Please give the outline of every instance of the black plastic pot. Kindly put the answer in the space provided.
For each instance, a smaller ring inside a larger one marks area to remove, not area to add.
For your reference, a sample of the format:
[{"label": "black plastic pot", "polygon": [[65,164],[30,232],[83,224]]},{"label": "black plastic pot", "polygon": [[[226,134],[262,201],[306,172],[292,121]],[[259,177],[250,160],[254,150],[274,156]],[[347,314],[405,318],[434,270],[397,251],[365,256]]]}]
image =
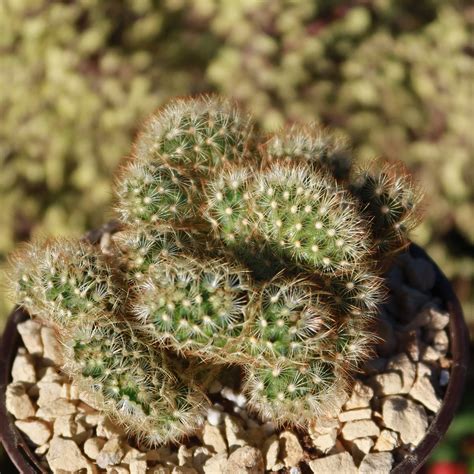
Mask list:
[{"label": "black plastic pot", "polygon": [[[441,408],[433,420],[425,436],[415,450],[394,467],[392,474],[406,474],[415,473],[421,468],[436,445],[444,436],[454,416],[463,394],[469,356],[469,344],[468,333],[464,319],[462,309],[450,283],[438,267],[419,246],[412,244],[409,250],[413,256],[426,259],[434,265],[437,276],[433,293],[443,301],[451,316],[449,327],[450,341],[450,350],[453,361],[449,382]],[[47,472],[39,463],[37,458],[27,443],[24,437],[14,424],[14,420],[7,412],[5,404],[5,393],[6,387],[11,380],[10,374],[13,360],[16,355],[21,339],[17,329],[17,324],[25,320],[29,316],[20,310],[15,310],[9,317],[0,345],[0,438],[6,451],[19,471],[24,474],[43,473]],[[110,228],[103,228],[90,234],[86,237],[93,242],[97,242],[104,231],[114,231]]]}]

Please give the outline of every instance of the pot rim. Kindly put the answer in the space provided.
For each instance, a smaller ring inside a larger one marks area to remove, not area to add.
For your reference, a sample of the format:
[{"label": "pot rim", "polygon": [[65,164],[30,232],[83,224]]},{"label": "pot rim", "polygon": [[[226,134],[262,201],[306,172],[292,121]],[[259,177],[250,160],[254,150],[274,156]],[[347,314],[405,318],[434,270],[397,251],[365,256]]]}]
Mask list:
[{"label": "pot rim", "polygon": [[[463,396],[469,358],[469,340],[467,328],[460,303],[449,281],[436,264],[421,247],[411,242],[409,253],[416,258],[424,258],[434,265],[436,273],[436,279],[433,292],[441,298],[451,316],[449,325],[450,347],[453,363],[451,368],[449,382],[440,409],[435,416],[422,440],[412,452],[393,468],[391,474],[399,474],[416,473],[422,466],[448,429]],[[11,366],[21,339],[16,328],[18,323],[28,319],[27,313],[21,309],[16,308],[9,317],[4,333],[0,342],[0,420],[8,420],[0,426],[0,439],[7,454],[22,474],[48,473],[39,463],[38,459],[27,443],[24,436],[14,425],[13,418],[6,410],[6,387],[10,381]],[[100,237],[100,233],[88,237],[91,241],[97,241]]]}]

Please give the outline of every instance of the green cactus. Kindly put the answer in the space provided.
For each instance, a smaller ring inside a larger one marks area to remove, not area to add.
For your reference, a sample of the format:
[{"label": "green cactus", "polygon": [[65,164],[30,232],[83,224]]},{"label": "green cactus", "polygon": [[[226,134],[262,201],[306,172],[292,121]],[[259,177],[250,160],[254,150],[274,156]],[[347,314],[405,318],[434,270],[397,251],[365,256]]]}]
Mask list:
[{"label": "green cactus", "polygon": [[178,377],[178,367],[173,367],[173,361],[162,351],[158,351],[144,344],[127,324],[118,322],[106,323],[74,327],[61,337],[67,362],[64,369],[88,395],[92,397],[96,405],[106,414],[125,427],[127,432],[148,445],[154,445],[177,440],[184,433],[192,433],[200,424],[207,404],[205,395],[187,379],[185,384]]},{"label": "green cactus", "polygon": [[177,440],[197,428],[207,406],[205,390],[214,375],[232,365],[243,373],[242,389],[252,410],[279,425],[304,423],[324,413],[338,394],[347,389],[351,375],[371,353],[376,337],[369,327],[384,299],[382,272],[418,219],[419,192],[407,176],[387,167],[369,173],[352,170],[349,148],[333,135],[313,126],[293,128],[269,138],[261,147],[248,119],[223,99],[206,97],[172,102],[150,119],[138,139],[131,161],[127,161],[117,179],[115,209],[124,227],[115,236],[110,257],[102,257],[93,246],[80,242],[58,240],[53,244],[34,244],[17,257],[12,279],[16,298],[29,312],[67,330],[59,332],[68,354],[65,370],[95,397],[105,413],[120,421],[130,433],[151,444]]},{"label": "green cactus", "polygon": [[30,313],[49,323],[66,326],[74,319],[81,320],[85,318],[92,320],[99,314],[114,314],[124,302],[124,290],[117,275],[105,256],[98,254],[96,249],[86,241],[59,239],[43,242],[38,241],[28,245],[22,250],[11,256],[14,269],[10,276],[10,285],[15,303],[22,305]]}]

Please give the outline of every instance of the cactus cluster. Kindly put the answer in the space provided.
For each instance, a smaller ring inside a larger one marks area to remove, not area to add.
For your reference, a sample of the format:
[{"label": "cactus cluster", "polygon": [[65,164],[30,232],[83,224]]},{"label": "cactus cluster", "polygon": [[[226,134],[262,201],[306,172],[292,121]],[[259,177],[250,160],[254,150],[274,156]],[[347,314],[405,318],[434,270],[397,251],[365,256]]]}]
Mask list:
[{"label": "cactus cluster", "polygon": [[32,315],[55,327],[68,355],[65,370],[114,418],[142,441],[157,445],[192,433],[200,424],[208,405],[206,391],[210,382],[229,366],[238,366],[242,375],[241,389],[248,398],[248,408],[279,425],[304,423],[324,412],[350,382],[351,373],[370,355],[375,337],[371,325],[384,298],[382,272],[390,258],[406,245],[409,231],[419,217],[420,192],[406,174],[397,174],[394,165],[379,165],[358,169],[352,165],[350,150],[344,142],[314,125],[290,128],[263,140],[254,130],[251,119],[222,98],[202,97],[173,101],[150,118],[138,138],[131,156],[123,164],[116,182],[116,212],[122,228],[115,236],[111,255],[103,256],[97,248],[85,242],[59,239],[45,243],[35,242],[17,254],[11,280],[15,300]]}]

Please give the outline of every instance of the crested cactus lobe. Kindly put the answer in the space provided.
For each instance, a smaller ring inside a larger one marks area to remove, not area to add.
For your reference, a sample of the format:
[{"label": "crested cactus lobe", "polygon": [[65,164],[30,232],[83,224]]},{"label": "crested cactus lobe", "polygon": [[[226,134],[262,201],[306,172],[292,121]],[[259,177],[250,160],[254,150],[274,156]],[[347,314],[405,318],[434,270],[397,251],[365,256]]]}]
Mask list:
[{"label": "crested cactus lobe", "polygon": [[114,235],[113,239],[123,257],[125,269],[126,277],[130,285],[140,282],[149,268],[160,264],[164,259],[184,254],[188,250],[195,244],[191,234],[183,231],[177,231],[167,228],[152,228],[137,226],[131,226]]},{"label": "crested cactus lobe", "polygon": [[350,188],[351,192],[360,202],[363,208],[363,212],[368,218],[375,243],[376,250],[383,255],[400,251],[408,242],[408,232],[414,228],[420,222],[420,207],[422,196],[418,188],[400,164],[374,162],[367,167],[358,170],[351,181]]},{"label": "crested cactus lobe", "polygon": [[136,297],[132,302],[131,307],[142,329],[150,336],[153,341],[182,353],[190,353],[205,359],[220,359],[225,356],[221,347],[231,348],[233,343],[243,330],[245,318],[244,312],[251,296],[246,272],[222,261],[199,262],[189,257],[168,259],[148,273],[143,282],[139,285]]},{"label": "crested cactus lobe", "polygon": [[62,327],[67,326],[73,321],[88,319],[92,320],[99,314],[112,314],[119,309],[123,301],[123,290],[118,283],[114,272],[105,257],[92,245],[84,241],[77,241],[58,238],[50,241],[32,243],[13,257],[15,264],[15,273],[12,277],[10,285],[16,301],[27,309],[29,313],[38,317],[46,322],[54,323]]},{"label": "crested cactus lobe", "polygon": [[148,225],[153,225],[165,222],[178,224],[195,215],[195,208],[193,204],[193,199],[196,193],[196,188],[192,181],[180,174],[176,170],[150,163],[142,163],[138,161],[131,161],[123,170],[116,189],[118,200],[117,208],[120,219],[125,223]]},{"label": "crested cactus lobe", "polygon": [[362,266],[359,268],[352,268],[350,271],[336,275],[324,276],[319,278],[320,292],[320,299],[326,306],[332,315],[336,315],[338,319],[357,318],[371,319],[377,315],[381,304],[385,298],[385,291],[382,280],[374,270],[366,269]]},{"label": "crested cactus lobe", "polygon": [[305,166],[289,166],[276,163],[263,170],[248,177],[248,174],[234,172],[221,176],[210,184],[205,215],[223,241],[231,245],[235,242],[245,244],[251,237],[259,240],[260,244],[271,247],[276,254],[295,263],[323,273],[331,273],[345,270],[352,265],[367,258],[369,249],[366,225],[359,215],[357,207],[348,193],[338,187],[334,180],[320,172],[311,170]]},{"label": "crested cactus lobe", "polygon": [[123,425],[129,434],[148,444],[153,445],[177,440],[184,433],[189,433],[196,429],[202,421],[202,413],[207,402],[205,397],[199,389],[188,382],[184,385],[177,375],[172,363],[162,351],[157,351],[143,343],[127,324],[115,322],[114,324],[90,324],[76,327],[63,337],[68,362],[64,369],[94,401],[100,406],[102,411]]},{"label": "crested cactus lobe", "polygon": [[255,227],[254,219],[256,218],[251,197],[251,193],[253,189],[254,183],[253,177],[249,170],[238,168],[233,168],[222,172],[208,183],[205,189],[206,197],[206,202],[204,216],[210,223],[215,231],[217,238],[222,240],[224,244],[232,247],[237,243],[241,243],[248,244],[250,235]]},{"label": "crested cactus lobe", "polygon": [[287,163],[307,163],[311,168],[326,171],[337,180],[344,180],[349,177],[352,166],[352,159],[347,140],[342,136],[326,131],[314,124],[307,125],[294,125],[270,137],[263,147],[263,153],[265,161],[281,161]]},{"label": "crested cactus lobe", "polygon": [[255,315],[249,324],[248,335],[243,342],[245,351],[253,355],[260,365],[272,365],[278,360],[287,359],[288,363],[301,363],[321,351],[327,343],[331,319],[327,310],[317,298],[314,285],[303,281],[290,281],[279,278],[263,286],[258,293],[258,299],[254,304]]},{"label": "crested cactus lobe", "polygon": [[252,124],[250,120],[228,101],[220,98],[203,96],[199,98],[189,100],[183,99],[174,101],[160,110],[149,120],[136,144],[135,155],[139,162],[162,163],[185,170],[189,174],[207,175],[229,162],[237,163],[241,162],[248,157],[248,151],[252,141]]},{"label": "crested cactus lobe", "polygon": [[313,361],[301,366],[297,366],[283,362],[277,364],[272,367],[257,367],[247,366],[245,370],[244,391],[249,395],[248,404],[250,410],[256,412],[264,419],[270,419],[278,425],[283,425],[290,423],[299,426],[304,426],[309,420],[322,416],[336,398],[346,387],[347,379],[333,363],[321,361]]}]

